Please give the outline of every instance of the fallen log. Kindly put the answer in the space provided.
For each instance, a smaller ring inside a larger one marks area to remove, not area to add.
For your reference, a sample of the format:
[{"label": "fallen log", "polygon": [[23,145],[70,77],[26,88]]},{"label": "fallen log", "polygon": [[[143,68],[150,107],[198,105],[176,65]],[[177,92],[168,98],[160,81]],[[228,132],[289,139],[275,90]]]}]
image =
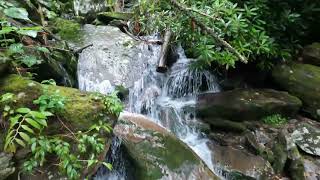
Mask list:
[{"label": "fallen log", "polygon": [[158,60],[158,65],[156,71],[159,72],[163,73],[167,71],[168,67],[167,66],[167,59],[169,50],[171,35],[172,37],[172,32],[170,30],[166,30],[164,37],[163,44],[161,48],[159,62]]}]

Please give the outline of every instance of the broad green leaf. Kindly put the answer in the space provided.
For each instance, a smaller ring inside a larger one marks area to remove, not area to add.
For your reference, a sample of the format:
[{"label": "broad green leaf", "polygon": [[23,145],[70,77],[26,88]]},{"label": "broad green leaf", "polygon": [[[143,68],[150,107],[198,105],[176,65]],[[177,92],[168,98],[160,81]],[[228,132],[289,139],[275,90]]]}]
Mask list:
[{"label": "broad green leaf", "polygon": [[51,52],[45,47],[36,47],[37,50],[43,52],[43,53],[47,53],[47,54]]},{"label": "broad green leaf", "polygon": [[102,164],[107,168],[110,170],[112,170],[112,164],[104,162]]},{"label": "broad green leaf", "polygon": [[26,144],[20,139],[16,138],[15,141],[20,145],[24,147],[26,147]]},{"label": "broad green leaf", "polygon": [[36,57],[34,56],[24,56],[21,60],[21,62],[28,66],[29,68],[38,63],[38,61]]},{"label": "broad green leaf", "polygon": [[21,29],[16,32],[19,34],[29,36],[35,38],[37,37],[38,31],[32,30],[25,30]]},{"label": "broad green leaf", "polygon": [[53,113],[46,111],[44,111],[40,113],[44,114],[42,115],[49,116],[53,116]]},{"label": "broad green leaf", "polygon": [[40,112],[35,111],[31,111],[30,114],[32,117],[40,119],[45,119],[46,117],[46,115]]},{"label": "broad green leaf", "polygon": [[4,14],[7,16],[17,19],[30,20],[28,17],[28,11],[27,13],[26,9],[22,8],[11,7],[9,8],[4,10]]},{"label": "broad green leaf", "polygon": [[37,122],[42,125],[46,127],[47,127],[47,121],[44,119],[37,119]]},{"label": "broad green leaf", "polygon": [[15,28],[13,27],[2,27],[2,29],[0,31],[0,35],[7,34],[15,30]]},{"label": "broad green leaf", "polygon": [[24,140],[29,143],[30,141],[30,136],[27,134],[23,132],[19,132],[19,134],[22,138]]},{"label": "broad green leaf", "polygon": [[15,44],[11,44],[9,47],[9,51],[8,49],[9,53],[9,54],[22,53],[24,53],[23,44],[19,43],[13,43]]},{"label": "broad green leaf", "polygon": [[25,125],[21,125],[22,129],[23,129],[30,133],[34,134],[34,131],[30,128],[28,127],[30,126]]},{"label": "broad green leaf", "polygon": [[14,126],[18,123],[20,117],[21,119],[22,115],[19,114],[13,117],[10,117],[10,128]]},{"label": "broad green leaf", "polygon": [[19,113],[25,114],[29,113],[31,110],[28,108],[20,108],[15,111]]},{"label": "broad green leaf", "polygon": [[39,129],[40,131],[41,127],[37,122],[30,118],[26,118],[26,120],[29,124],[35,128]]}]

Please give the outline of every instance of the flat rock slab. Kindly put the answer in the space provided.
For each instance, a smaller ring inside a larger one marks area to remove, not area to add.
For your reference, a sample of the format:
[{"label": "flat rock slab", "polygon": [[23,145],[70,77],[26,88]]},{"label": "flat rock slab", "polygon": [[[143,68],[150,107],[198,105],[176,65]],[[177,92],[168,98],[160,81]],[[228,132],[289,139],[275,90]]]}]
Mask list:
[{"label": "flat rock slab", "polygon": [[306,123],[301,123],[303,124],[298,125],[297,129],[293,131],[292,136],[293,140],[297,145],[297,146],[305,152],[312,155],[319,156],[320,156],[320,129],[314,127]]}]

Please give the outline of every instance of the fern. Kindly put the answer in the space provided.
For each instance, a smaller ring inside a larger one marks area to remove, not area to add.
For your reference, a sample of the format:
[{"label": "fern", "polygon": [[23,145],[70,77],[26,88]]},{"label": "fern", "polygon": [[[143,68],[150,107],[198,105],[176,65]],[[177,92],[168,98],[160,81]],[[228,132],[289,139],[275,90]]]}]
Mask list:
[{"label": "fern", "polygon": [[33,111],[28,108],[20,108],[15,111],[15,115],[9,117],[10,124],[9,129],[5,139],[5,143],[4,150],[7,152],[15,153],[18,145],[25,147],[29,143],[31,138],[30,137],[31,133],[34,136],[37,132],[41,132],[44,127],[47,127],[47,117],[53,115],[52,113],[44,111],[42,112],[37,111]]}]

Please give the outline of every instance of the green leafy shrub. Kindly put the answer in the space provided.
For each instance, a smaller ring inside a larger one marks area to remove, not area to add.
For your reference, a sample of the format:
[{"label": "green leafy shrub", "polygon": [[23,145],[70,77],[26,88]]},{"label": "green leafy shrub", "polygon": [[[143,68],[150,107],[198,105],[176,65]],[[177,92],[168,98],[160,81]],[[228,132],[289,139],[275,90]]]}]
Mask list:
[{"label": "green leafy shrub", "polygon": [[273,114],[275,115],[271,115],[263,118],[262,121],[266,124],[273,125],[277,126],[285,124],[288,121],[287,118],[282,117],[280,114]]},{"label": "green leafy shrub", "polygon": [[[37,99],[33,101],[34,104],[39,105],[39,107],[40,111],[44,111],[48,110],[52,112],[56,112],[62,110],[64,107],[65,102],[66,98],[60,95],[60,91],[58,90],[57,90],[53,93],[50,94],[48,90],[49,86],[45,86],[43,90],[43,94]],[[56,85],[55,81],[51,79],[51,80],[44,81],[41,83],[45,84]]]},{"label": "green leafy shrub", "polygon": [[246,1],[234,0],[218,0],[212,1],[192,0],[176,1],[186,7],[189,13],[183,13],[169,1],[161,1],[141,0],[139,5],[135,8],[136,15],[135,19],[139,24],[140,31],[150,33],[163,31],[169,29],[174,32],[176,42],[181,43],[185,48],[188,55],[198,59],[195,65],[196,68],[207,68],[214,64],[229,67],[234,67],[239,58],[232,53],[209,35],[202,30],[188,14],[192,14],[196,19],[215,32],[217,36],[225,40],[241,54],[251,61],[258,63],[260,68],[271,68],[273,64],[280,60],[289,59],[306,41],[312,34],[312,28],[316,28],[314,24],[316,24],[320,16],[319,10],[320,6],[320,1],[286,0],[280,2],[275,0],[250,0]]}]

